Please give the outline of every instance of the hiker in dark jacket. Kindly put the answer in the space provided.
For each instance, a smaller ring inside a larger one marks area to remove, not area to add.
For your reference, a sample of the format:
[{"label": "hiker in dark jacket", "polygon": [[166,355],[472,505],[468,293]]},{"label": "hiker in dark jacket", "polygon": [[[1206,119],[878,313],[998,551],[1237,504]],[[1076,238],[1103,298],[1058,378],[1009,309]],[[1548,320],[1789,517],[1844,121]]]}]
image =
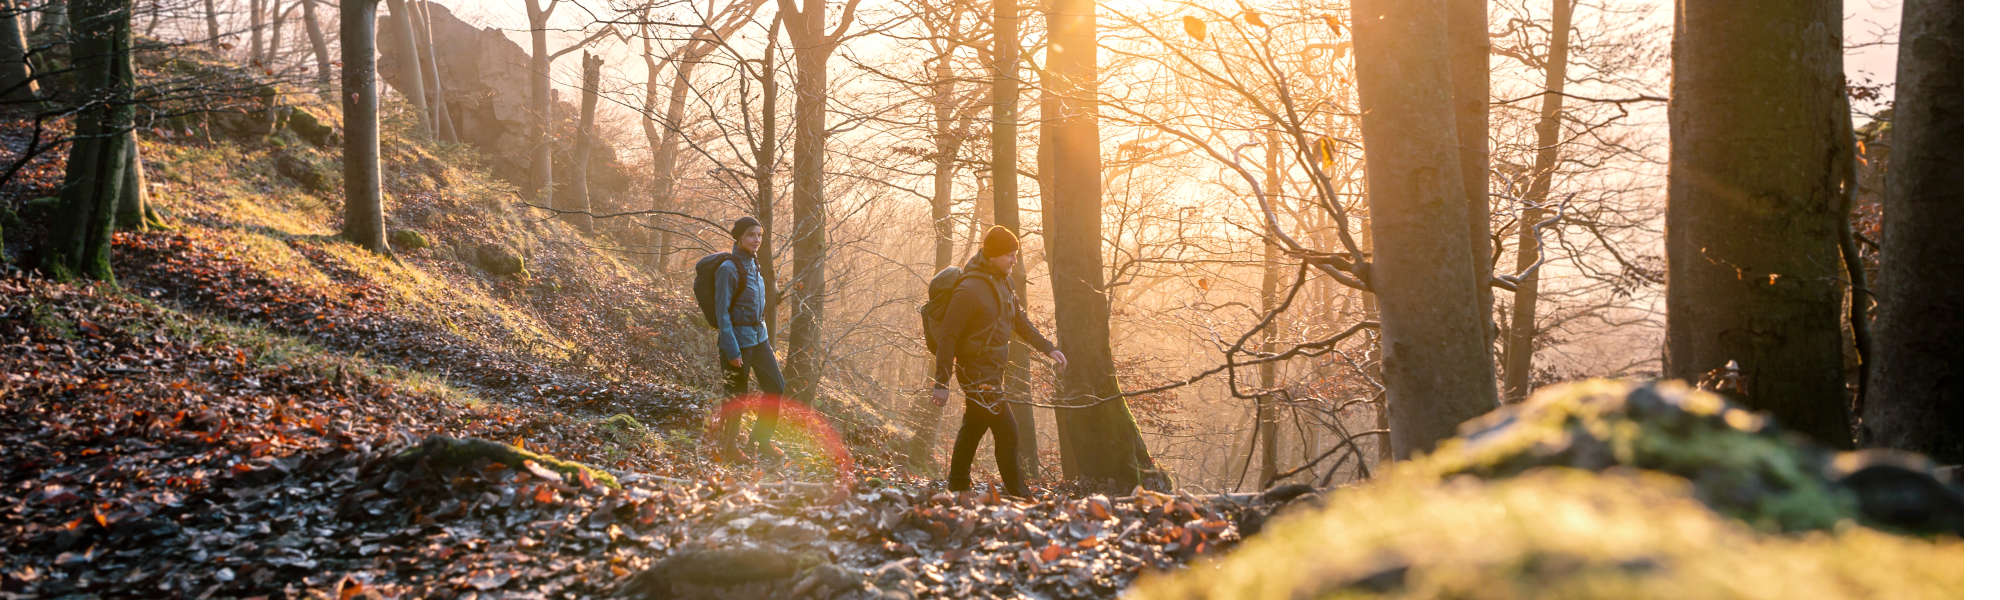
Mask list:
[{"label": "hiker in dark jacket", "polygon": [[[755,256],[763,240],[763,228],[755,218],[746,216],[734,222],[731,232],[735,240],[732,259],[721,262],[715,270],[717,345],[725,376],[725,391],[733,398],[747,395],[749,374],[753,370],[764,398],[757,402],[757,420],[751,432],[751,442],[759,455],[774,456],[781,454],[770,445],[778,407],[777,396],[783,392],[785,383],[774,354],[764,319],[765,289]],[[748,458],[736,447],[740,417],[725,415],[720,440],[723,460],[742,462]],[[739,277],[743,281],[737,294]]]},{"label": "hiker in dark jacket", "polygon": [[994,434],[996,458],[1007,495],[1026,497],[1029,493],[1022,479],[1016,448],[1017,434],[1010,409],[1002,393],[1010,340],[1017,334],[1038,351],[1046,353],[1059,369],[1066,368],[1067,358],[1033,326],[1012,291],[1007,277],[1017,257],[1018,238],[1005,227],[994,226],[985,234],[980,251],[967,264],[945,312],[937,348],[932,401],[941,407],[948,399],[950,380],[955,370],[961,391],[966,397],[965,416],[954,445],[947,485],[951,491],[967,491],[970,487],[970,467],[980,440],[989,429]]}]

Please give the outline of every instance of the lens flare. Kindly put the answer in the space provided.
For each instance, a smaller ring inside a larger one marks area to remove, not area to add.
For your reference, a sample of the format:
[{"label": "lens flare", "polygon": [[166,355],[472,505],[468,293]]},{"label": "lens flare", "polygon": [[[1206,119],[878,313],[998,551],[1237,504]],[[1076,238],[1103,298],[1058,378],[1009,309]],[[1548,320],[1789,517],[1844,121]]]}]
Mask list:
[{"label": "lens flare", "polygon": [[852,482],[853,462],[844,441],[828,419],[811,407],[779,395],[753,393],[736,397],[717,407],[707,425],[708,439],[718,439],[724,423],[747,416],[752,417],[752,422],[744,426],[754,432],[756,419],[761,412],[776,411],[771,440],[788,453],[787,463],[797,469],[805,470],[822,469],[836,481],[845,484]]}]

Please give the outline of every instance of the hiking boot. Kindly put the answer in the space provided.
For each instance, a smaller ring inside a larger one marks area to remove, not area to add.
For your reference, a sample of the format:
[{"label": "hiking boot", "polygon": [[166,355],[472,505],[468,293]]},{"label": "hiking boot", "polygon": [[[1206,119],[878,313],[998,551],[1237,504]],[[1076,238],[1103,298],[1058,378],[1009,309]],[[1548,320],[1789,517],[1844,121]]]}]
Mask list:
[{"label": "hiking boot", "polygon": [[715,450],[715,459],[719,462],[726,465],[745,464],[751,462],[751,458],[733,446]]},{"label": "hiking boot", "polygon": [[784,464],[786,456],[785,452],[774,444],[763,444],[758,447],[756,451],[758,460],[764,464],[773,465]]}]

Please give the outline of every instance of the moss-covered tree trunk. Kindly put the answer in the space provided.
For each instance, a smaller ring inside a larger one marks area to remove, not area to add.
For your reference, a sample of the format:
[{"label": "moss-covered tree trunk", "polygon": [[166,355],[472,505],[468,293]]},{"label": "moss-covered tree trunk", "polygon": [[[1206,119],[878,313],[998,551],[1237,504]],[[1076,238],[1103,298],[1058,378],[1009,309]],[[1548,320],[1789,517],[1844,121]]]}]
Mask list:
[{"label": "moss-covered tree trunk", "polygon": [[1471,235],[1440,232],[1471,232],[1456,122],[1447,116],[1455,113],[1445,2],[1438,0],[1356,0],[1351,12],[1366,158],[1366,173],[1374,252],[1370,283],[1380,298],[1384,377],[1390,409],[1392,443],[1398,458],[1429,451],[1438,442],[1451,436],[1458,424],[1497,406],[1497,389],[1487,337],[1487,315],[1481,311]]},{"label": "moss-covered tree trunk", "polygon": [[126,154],[134,117],[130,47],[130,0],[76,0],[71,16],[75,25],[70,34],[73,67],[83,95],[60,196],[61,204],[54,216],[41,255],[42,269],[61,279],[84,278],[110,282],[116,281],[110,265],[111,241],[117,207],[125,176]]},{"label": "moss-covered tree trunk", "polygon": [[26,33],[22,25],[19,3],[13,0],[0,1],[0,12],[7,13],[0,16],[0,100],[10,103],[31,102],[40,96],[39,84],[33,77],[31,66],[26,55],[27,48]]},{"label": "moss-covered tree trunk", "polygon": [[1885,198],[1881,270],[1875,293],[1878,304],[1868,392],[1862,417],[1864,443],[1922,452],[1950,465],[1964,462],[1964,5],[1959,0],[1904,0],[1898,61],[1891,161]]},{"label": "moss-covered tree trunk", "polygon": [[1044,120],[1043,151],[1049,153],[1051,170],[1045,173],[1044,225],[1060,347],[1070,363],[1060,376],[1061,405],[1089,406],[1056,411],[1066,468],[1073,463],[1076,470],[1064,472],[1067,478],[1127,491],[1140,483],[1142,472],[1156,468],[1126,402],[1118,397],[1121,393],[1109,340],[1109,300],[1104,291],[1101,180],[1096,98],[1097,50],[1094,0],[1054,0],[1050,6],[1045,105],[1054,110],[1054,118]]},{"label": "moss-covered tree trunk", "polygon": [[383,214],[380,173],[379,131],[375,52],[377,0],[340,0],[340,29],[342,64],[344,219],[342,229],[343,237],[365,248],[388,255]]},{"label": "moss-covered tree trunk", "polygon": [[[1559,155],[1562,111],[1568,59],[1568,40],[1571,27],[1573,0],[1553,0],[1549,47],[1543,61],[1545,90],[1536,127],[1536,151],[1529,189],[1523,199],[1526,203],[1517,222],[1517,272],[1526,271],[1541,259],[1540,240],[1533,227],[1548,216],[1542,205],[1548,198],[1553,174]],[[1524,401],[1531,390],[1539,276],[1539,268],[1522,277],[1517,283],[1505,345],[1504,386],[1505,400],[1510,403]]]},{"label": "moss-covered tree trunk", "polygon": [[1727,391],[1752,407],[1772,413],[1778,421],[1834,447],[1851,447],[1843,374],[1838,234],[1843,231],[1839,182],[1849,124],[1834,104],[1844,103],[1840,1],[1820,0],[1776,3],[1682,0],[1676,13],[1673,55],[1675,74],[1669,113],[1671,143],[1666,251],[1668,278],[1666,376],[1695,381],[1735,360],[1741,375]]}]

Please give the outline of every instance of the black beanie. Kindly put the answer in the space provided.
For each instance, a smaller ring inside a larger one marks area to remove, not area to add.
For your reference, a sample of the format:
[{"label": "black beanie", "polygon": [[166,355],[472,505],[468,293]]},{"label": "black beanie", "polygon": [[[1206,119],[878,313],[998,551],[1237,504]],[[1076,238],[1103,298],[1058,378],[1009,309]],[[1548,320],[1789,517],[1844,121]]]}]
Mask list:
[{"label": "black beanie", "polygon": [[1018,249],[1018,238],[1013,232],[1003,226],[995,225],[987,231],[982,242],[981,253],[988,258],[996,258],[1014,252]]},{"label": "black beanie", "polygon": [[761,223],[754,217],[746,216],[735,221],[731,228],[732,239],[740,240],[747,231],[754,227],[761,227]]}]

